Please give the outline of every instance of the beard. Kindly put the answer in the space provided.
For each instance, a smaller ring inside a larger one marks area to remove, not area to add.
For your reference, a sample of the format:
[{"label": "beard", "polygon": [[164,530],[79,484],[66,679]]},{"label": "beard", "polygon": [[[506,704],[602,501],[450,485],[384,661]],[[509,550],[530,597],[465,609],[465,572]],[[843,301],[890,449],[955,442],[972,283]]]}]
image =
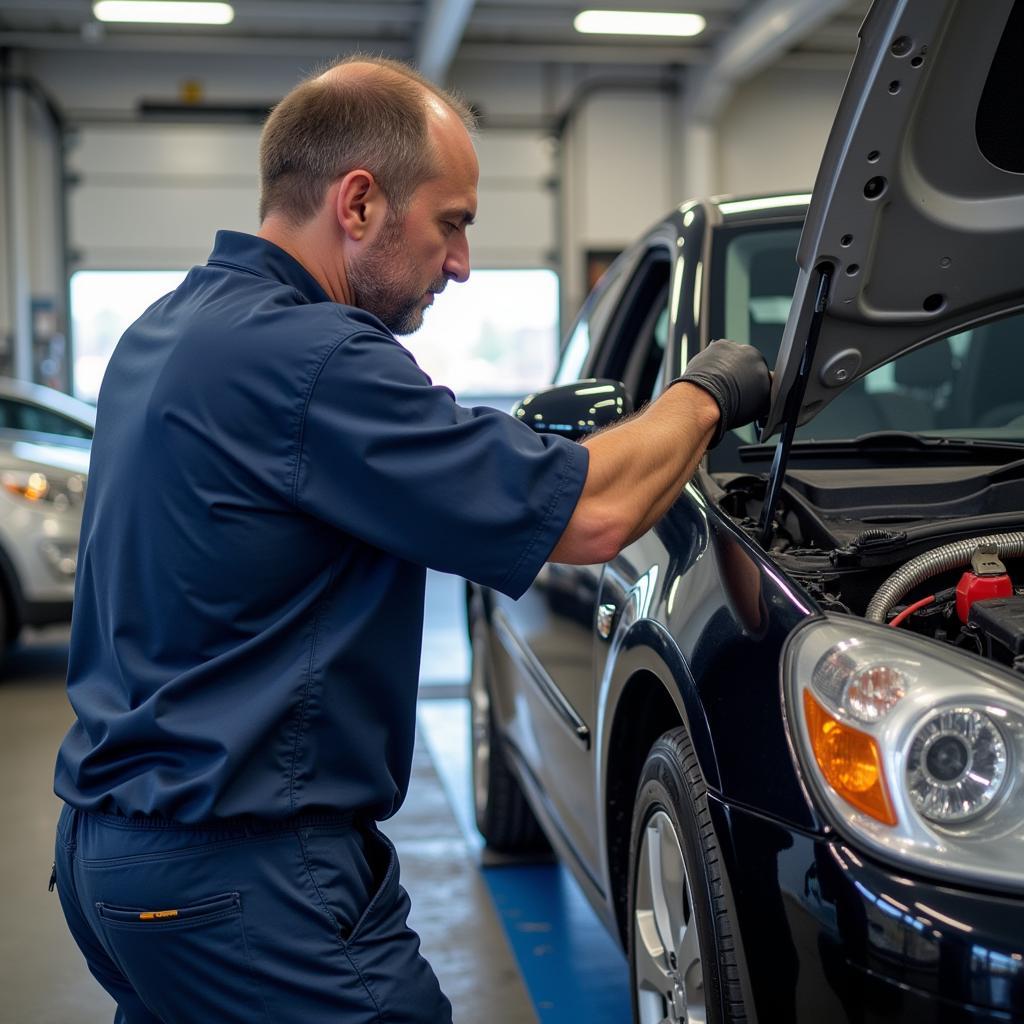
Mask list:
[{"label": "beard", "polygon": [[412,280],[416,269],[408,264],[404,248],[400,220],[390,215],[376,242],[361,258],[348,268],[348,280],[353,293],[354,305],[376,316],[394,335],[409,335],[418,330],[423,323],[424,309],[421,304],[426,291],[440,293],[448,281],[443,274],[424,289]]}]

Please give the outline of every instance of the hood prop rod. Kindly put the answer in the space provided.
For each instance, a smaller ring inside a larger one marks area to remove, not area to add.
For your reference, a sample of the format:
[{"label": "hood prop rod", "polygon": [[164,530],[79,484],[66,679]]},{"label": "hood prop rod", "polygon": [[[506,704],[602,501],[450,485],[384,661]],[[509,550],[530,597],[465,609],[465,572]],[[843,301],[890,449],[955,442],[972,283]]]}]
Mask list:
[{"label": "hood prop rod", "polygon": [[768,549],[774,533],[773,525],[790,452],[793,443],[799,415],[813,363],[817,343],[827,304],[832,268],[829,264],[823,263],[816,269],[819,276],[807,338],[797,375],[787,397],[782,436],[776,447],[770,472],[759,524],[759,542],[764,549]]}]

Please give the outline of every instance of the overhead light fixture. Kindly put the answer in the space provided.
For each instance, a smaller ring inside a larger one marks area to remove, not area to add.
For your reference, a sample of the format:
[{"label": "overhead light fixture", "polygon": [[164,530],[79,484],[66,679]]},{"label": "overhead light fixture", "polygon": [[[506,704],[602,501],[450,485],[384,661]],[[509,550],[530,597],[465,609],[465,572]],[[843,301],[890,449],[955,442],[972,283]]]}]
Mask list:
[{"label": "overhead light fixture", "polygon": [[98,21],[129,23],[222,25],[230,23],[234,17],[234,11],[230,4],[222,2],[202,2],[198,0],[98,0],[93,5],[93,12]]},{"label": "overhead light fixture", "polygon": [[579,33],[687,37],[698,35],[706,26],[706,19],[698,14],[602,10],[584,10],[574,18],[574,27]]}]

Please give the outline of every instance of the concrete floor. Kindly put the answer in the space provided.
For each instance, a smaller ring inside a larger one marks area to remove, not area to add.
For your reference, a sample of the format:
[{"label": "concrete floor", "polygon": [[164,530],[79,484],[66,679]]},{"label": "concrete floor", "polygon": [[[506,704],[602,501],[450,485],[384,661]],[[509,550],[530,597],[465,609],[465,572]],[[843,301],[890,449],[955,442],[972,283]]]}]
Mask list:
[{"label": "concrete floor", "polygon": [[[484,850],[473,825],[469,772],[468,705],[465,697],[468,661],[461,581],[431,573],[428,584],[419,723],[410,792],[400,813],[382,826],[398,845],[403,881],[414,905],[410,920],[453,1005],[457,1024],[623,1024],[630,1019],[624,960],[591,911],[568,873],[553,863],[511,864]],[[56,895],[47,892],[58,803],[51,790],[54,754],[73,717],[64,690],[68,630],[58,628],[28,633],[0,669],[0,872],[0,1024],[110,1024],[114,1005],[91,977],[65,926]]]},{"label": "concrete floor", "polygon": [[[63,921],[56,895],[47,891],[58,802],[51,789],[54,752],[73,718],[64,691],[68,630],[58,628],[28,634],[0,670],[0,821],[4,822],[0,854],[0,1024],[110,1024],[115,1006],[89,975]],[[456,1021],[531,1024],[538,1021],[478,867],[478,850],[457,823],[421,736],[417,742],[411,788],[403,809],[384,827],[399,849],[403,881],[413,901],[412,925],[421,935],[424,950],[454,1006]],[[456,581],[433,577],[424,666],[424,694],[446,696],[464,684],[467,660],[458,618]]]}]

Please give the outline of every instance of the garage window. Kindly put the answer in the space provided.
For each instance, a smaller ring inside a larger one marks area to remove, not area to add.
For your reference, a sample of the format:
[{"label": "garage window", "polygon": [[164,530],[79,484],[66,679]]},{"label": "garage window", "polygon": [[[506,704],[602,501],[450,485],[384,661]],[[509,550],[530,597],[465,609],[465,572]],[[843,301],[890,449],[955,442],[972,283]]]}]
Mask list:
[{"label": "garage window", "polygon": [[74,357],[74,394],[85,401],[95,402],[106,366],[120,336],[141,313],[160,297],[175,288],[185,278],[186,270],[176,271],[79,271],[72,275],[70,283],[70,302],[72,337]]},{"label": "garage window", "polygon": [[402,340],[434,382],[451,388],[460,398],[495,397],[522,397],[551,381],[558,351],[559,286],[557,274],[547,269],[517,270],[475,270],[465,284],[450,284],[426,312],[421,330]]},{"label": "garage window", "polygon": [[[519,397],[549,382],[553,373],[557,354],[559,294],[557,275],[549,269],[474,271],[467,283],[450,285],[427,312],[419,332],[402,340],[434,382],[449,387],[461,397]],[[183,271],[80,271],[71,277],[71,309],[75,365],[75,392],[78,397],[95,402],[105,367],[121,334],[146,308],[181,282],[187,272]]]}]

